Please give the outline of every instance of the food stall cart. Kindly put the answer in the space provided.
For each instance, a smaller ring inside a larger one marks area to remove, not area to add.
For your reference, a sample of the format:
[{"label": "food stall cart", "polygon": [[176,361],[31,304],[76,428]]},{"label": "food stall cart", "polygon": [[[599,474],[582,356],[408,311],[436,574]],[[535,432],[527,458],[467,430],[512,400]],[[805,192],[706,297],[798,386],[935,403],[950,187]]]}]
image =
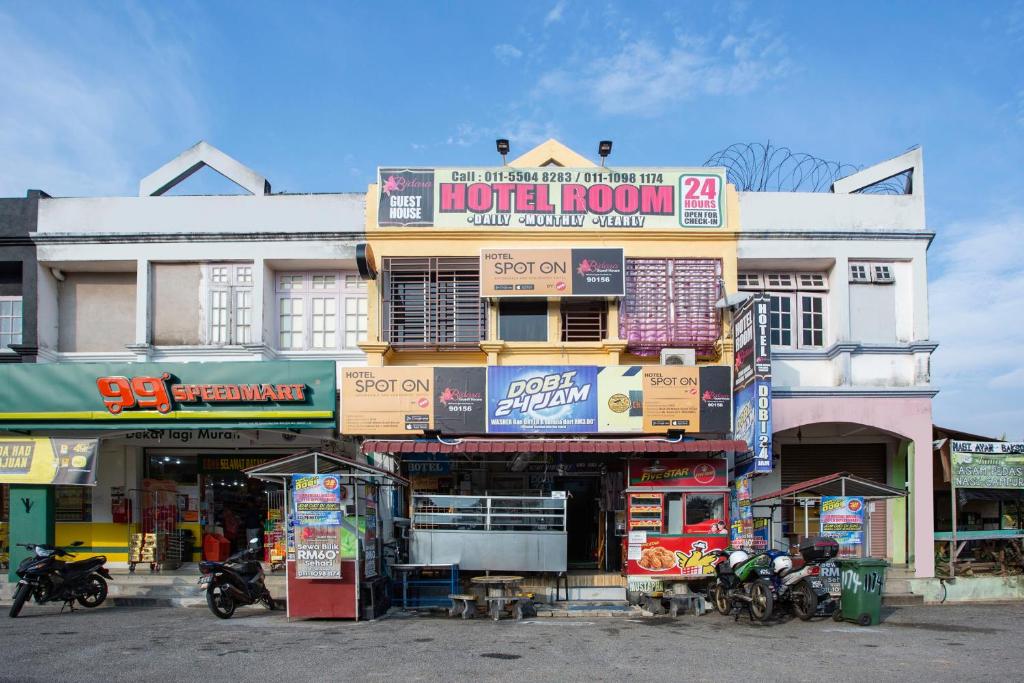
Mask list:
[{"label": "food stall cart", "polygon": [[[636,459],[628,462],[628,486],[626,490],[627,536],[623,540],[623,553],[630,600],[635,602],[643,595],[661,591],[671,582],[704,581],[713,577],[716,558],[711,551],[726,548],[729,542],[727,464],[725,457],[702,459]],[[677,589],[686,591],[684,584]]]},{"label": "food stall cart", "polygon": [[380,565],[380,538],[383,525],[393,524],[390,503],[394,488],[408,486],[407,480],[391,472],[341,456],[311,450],[243,470],[247,476],[280,483],[283,487],[286,524],[286,596],[288,618],[341,618],[346,619],[375,618],[386,610],[387,592]]}]

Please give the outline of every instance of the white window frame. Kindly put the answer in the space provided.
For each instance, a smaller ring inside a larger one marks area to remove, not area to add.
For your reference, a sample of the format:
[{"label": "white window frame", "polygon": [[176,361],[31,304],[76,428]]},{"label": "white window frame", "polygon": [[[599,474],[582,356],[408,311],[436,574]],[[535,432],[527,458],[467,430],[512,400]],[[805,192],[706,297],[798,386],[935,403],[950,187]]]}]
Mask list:
[{"label": "white window frame", "polygon": [[[858,284],[873,284],[890,285],[895,283],[895,270],[893,262],[859,261],[851,261],[849,265],[850,273],[850,282]],[[881,269],[885,271],[882,273],[878,272]]]},{"label": "white window frame", "polygon": [[[368,310],[366,283],[356,273],[345,271],[319,271],[274,271],[274,290],[275,348],[285,352],[292,351],[325,352],[357,351],[359,346],[349,346],[350,332],[355,332],[357,342],[364,340],[367,332]],[[302,301],[301,330],[282,330],[282,302],[285,298]],[[328,330],[317,330],[315,315],[321,315],[333,318],[333,326]],[[302,344],[285,346],[282,342],[282,334],[301,333]],[[350,330],[351,315],[348,311],[348,301],[356,301],[356,330]],[[315,314],[317,299],[333,299],[333,304],[319,314]],[[333,344],[320,346],[313,345],[318,335],[333,335]],[[334,277],[333,284],[324,284],[323,279]]]},{"label": "white window frame", "polygon": [[[205,302],[206,306],[204,332],[206,345],[215,346],[235,346],[253,343],[253,327],[254,283],[252,263],[204,263]],[[215,302],[222,299],[227,303],[226,315],[222,321],[216,312]],[[225,327],[225,333],[221,339],[219,331],[214,331],[221,327]]]},{"label": "white window frame", "polygon": [[[773,348],[784,349],[821,349],[828,345],[828,301],[829,283],[828,274],[820,271],[742,271],[740,290],[762,292],[772,297],[789,300],[790,307],[789,344],[782,343],[783,335],[779,334],[780,343],[773,343]],[[802,299],[806,295],[822,301],[822,324],[821,328],[822,344],[804,344],[804,332]],[[820,276],[820,282],[812,281]],[[815,277],[808,282],[810,275]]]},{"label": "white window frame", "polygon": [[[23,343],[24,336],[24,305],[23,296],[17,295],[0,296],[0,302],[18,303],[20,307],[20,313],[16,315],[2,316],[2,318],[11,321],[10,332],[0,332],[0,352],[8,352],[13,351],[8,347],[12,344],[19,344]],[[16,326],[17,332],[13,331]]]}]

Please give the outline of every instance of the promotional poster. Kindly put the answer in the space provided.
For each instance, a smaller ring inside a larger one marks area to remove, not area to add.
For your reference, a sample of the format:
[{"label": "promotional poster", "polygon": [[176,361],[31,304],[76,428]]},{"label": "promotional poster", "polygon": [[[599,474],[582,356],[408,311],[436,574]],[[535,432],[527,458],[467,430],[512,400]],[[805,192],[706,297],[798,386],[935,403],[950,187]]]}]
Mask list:
[{"label": "promotional poster", "polygon": [[734,438],[747,442],[753,459],[753,472],[758,473],[768,473],[772,471],[771,371],[770,320],[770,298],[759,294],[752,297],[738,307],[733,317],[734,343],[733,417],[734,423]]},{"label": "promotional poster", "polygon": [[42,484],[94,486],[96,482],[96,465],[99,440],[92,439],[80,439],[33,437],[0,437],[0,484]]},{"label": "promotional poster", "polygon": [[491,366],[487,368],[488,404],[488,433],[597,433],[597,402],[596,397],[597,369],[592,366]]},{"label": "promotional poster", "polygon": [[376,223],[381,226],[429,226],[442,228],[483,227],[506,228],[692,228],[715,229],[726,226],[726,176],[724,168],[566,168],[562,167],[516,168],[506,167],[487,168],[380,168],[378,174],[379,199]]},{"label": "promotional poster", "polygon": [[550,249],[482,249],[480,263],[480,296],[492,298],[546,296],[569,297],[576,296],[599,297],[615,297],[624,295],[624,251],[620,248],[554,248]]},{"label": "promotional poster", "polygon": [[865,502],[863,497],[831,497],[825,496],[821,498],[820,519],[820,530],[822,536],[835,539],[842,546],[856,546],[864,544],[864,512]]},{"label": "promotional poster", "polygon": [[347,489],[335,475],[292,475],[293,507],[296,525],[309,527],[320,526],[337,526],[341,524],[342,514],[342,501],[349,498]]},{"label": "promotional poster", "polygon": [[339,530],[337,526],[302,526],[297,529],[295,540],[296,545],[295,554],[296,565],[295,576],[301,579],[338,579],[342,577],[339,541]]}]

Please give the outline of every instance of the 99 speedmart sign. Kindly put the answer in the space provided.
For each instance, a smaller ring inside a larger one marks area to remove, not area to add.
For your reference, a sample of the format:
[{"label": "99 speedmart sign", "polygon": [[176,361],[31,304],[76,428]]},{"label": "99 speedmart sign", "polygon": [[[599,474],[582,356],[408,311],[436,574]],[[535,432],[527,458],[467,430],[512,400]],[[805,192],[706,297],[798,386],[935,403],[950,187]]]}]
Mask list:
[{"label": "99 speedmart sign", "polygon": [[647,228],[660,229],[681,228],[714,229],[726,226],[725,173],[724,168],[584,168],[379,168],[378,226],[415,226],[449,228]]}]

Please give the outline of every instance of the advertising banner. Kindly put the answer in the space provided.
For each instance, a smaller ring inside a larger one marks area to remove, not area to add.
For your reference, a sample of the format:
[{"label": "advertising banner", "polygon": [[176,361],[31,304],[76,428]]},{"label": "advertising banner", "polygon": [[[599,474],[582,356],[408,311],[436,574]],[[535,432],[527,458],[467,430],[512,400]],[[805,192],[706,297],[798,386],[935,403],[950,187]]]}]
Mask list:
[{"label": "advertising banner", "polygon": [[429,430],[437,430],[443,433],[470,434],[485,432],[486,369],[465,367],[409,367],[345,368],[342,373],[342,433],[359,435],[417,433]]},{"label": "advertising banner", "polygon": [[642,371],[643,431],[649,433],[666,432],[676,430],[690,432],[724,433],[729,431],[731,424],[730,368],[722,366],[645,366]]},{"label": "advertising banner", "polygon": [[590,366],[489,366],[487,370],[488,416],[487,431],[495,433],[597,433],[597,407],[596,394],[597,368]]},{"label": "advertising banner", "polygon": [[747,474],[735,477],[732,487],[732,494],[730,498],[730,516],[731,522],[730,529],[731,547],[750,549],[754,547],[754,542],[753,514],[751,504],[751,475]]},{"label": "advertising banner", "polygon": [[295,577],[301,579],[340,579],[342,575],[339,536],[339,526],[300,526],[296,533],[296,570]]},{"label": "advertising banner", "polygon": [[662,459],[654,460],[641,459],[629,460],[629,487],[652,487],[656,488],[677,487],[719,487],[724,489],[727,485],[726,461],[723,457],[715,459]]},{"label": "advertising banner", "polygon": [[341,524],[342,514],[342,501],[349,498],[347,488],[341,484],[340,479],[333,475],[317,475],[292,475],[293,508],[297,525],[310,527],[321,526],[337,526]]},{"label": "advertising banner", "polygon": [[1024,488],[1024,442],[979,442],[951,441],[953,483],[956,488],[1020,489]]},{"label": "advertising banner", "polygon": [[78,363],[0,364],[0,421],[6,429],[111,429],[244,427],[307,428],[335,426],[336,369],[332,361],[285,361],[231,362],[175,363]]},{"label": "advertising banner", "polygon": [[598,431],[614,433],[643,432],[643,411],[642,366],[609,366],[597,368],[598,378],[597,388],[598,394],[598,408],[599,426]]},{"label": "advertising banner", "polygon": [[680,576],[693,577],[714,576],[717,558],[710,552],[714,550],[725,549],[729,543],[727,535],[701,537],[700,538],[672,536],[666,537],[649,536],[645,543],[628,547],[626,573],[630,575],[653,575],[667,578]]},{"label": "advertising banner", "polygon": [[0,484],[42,484],[94,486],[96,482],[96,465],[99,440],[89,439],[26,437],[0,437]]},{"label": "advertising banner", "polygon": [[381,226],[429,226],[441,228],[633,228],[674,229],[685,228],[714,229],[726,227],[726,176],[724,168],[570,168],[556,167],[528,168],[391,168],[379,168],[377,222]]},{"label": "advertising banner", "polygon": [[551,249],[481,249],[480,272],[480,297],[554,296],[561,297],[583,296],[592,297],[615,297],[624,295],[624,251],[620,248],[555,248]]},{"label": "advertising banner", "polygon": [[822,536],[835,539],[842,546],[853,546],[862,545],[864,541],[864,512],[865,502],[863,497],[833,497],[825,496],[821,499],[820,522],[820,530]]},{"label": "advertising banner", "polygon": [[758,473],[769,473],[772,469],[771,374],[770,319],[770,299],[764,295],[755,295],[738,307],[733,318],[734,346],[733,401],[734,437],[747,443],[753,458],[753,472]]}]

